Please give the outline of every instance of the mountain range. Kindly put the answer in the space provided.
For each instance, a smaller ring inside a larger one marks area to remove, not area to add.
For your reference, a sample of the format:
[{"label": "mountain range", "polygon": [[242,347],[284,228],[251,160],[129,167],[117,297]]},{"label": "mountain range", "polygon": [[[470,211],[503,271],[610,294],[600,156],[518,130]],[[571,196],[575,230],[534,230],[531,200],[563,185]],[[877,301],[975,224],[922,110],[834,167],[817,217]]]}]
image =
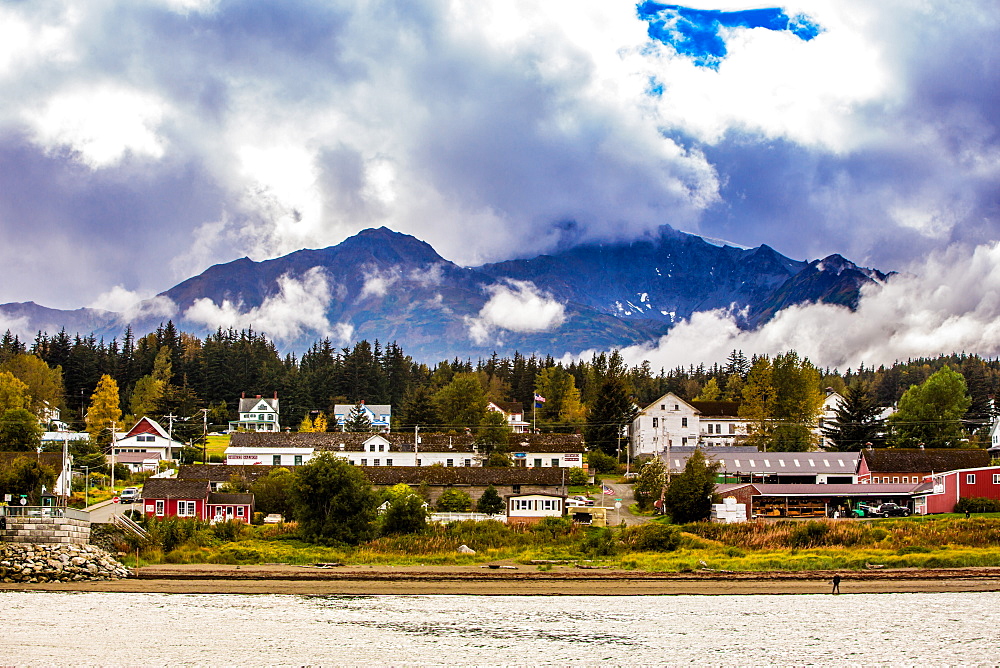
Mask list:
[{"label": "mountain range", "polygon": [[385,228],[367,229],[330,248],[300,250],[279,258],[258,262],[245,258],[214,266],[143,303],[130,314],[89,309],[54,310],[30,302],[0,304],[0,313],[22,332],[65,330],[109,338],[121,335],[127,324],[140,336],[172,318],[179,329],[203,336],[221,327],[251,327],[274,338],[281,349],[301,351],[324,336],[341,345],[361,339],[395,341],[415,359],[426,361],[520,351],[559,355],[593,349],[605,350],[653,340],[696,312],[722,308],[734,314],[742,328],[755,328],[789,305],[820,301],[856,308],[863,285],[886,281],[886,274],[858,266],[837,254],[812,262],[789,259],[766,245],[748,249],[663,227],[647,238],[629,243],[583,245],[540,256],[464,268],[440,256],[427,242]]}]

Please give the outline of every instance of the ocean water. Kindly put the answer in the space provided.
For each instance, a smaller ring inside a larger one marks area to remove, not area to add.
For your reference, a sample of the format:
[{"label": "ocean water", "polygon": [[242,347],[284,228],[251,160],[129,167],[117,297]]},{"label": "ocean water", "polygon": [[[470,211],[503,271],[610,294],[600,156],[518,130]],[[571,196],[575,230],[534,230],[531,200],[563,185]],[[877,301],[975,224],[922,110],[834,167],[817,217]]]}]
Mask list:
[{"label": "ocean water", "polygon": [[1000,665],[1000,632],[995,612],[1000,609],[1000,593],[608,597],[342,596],[138,594],[102,593],[0,592],[0,665],[100,666],[503,665],[575,666],[580,665]]}]

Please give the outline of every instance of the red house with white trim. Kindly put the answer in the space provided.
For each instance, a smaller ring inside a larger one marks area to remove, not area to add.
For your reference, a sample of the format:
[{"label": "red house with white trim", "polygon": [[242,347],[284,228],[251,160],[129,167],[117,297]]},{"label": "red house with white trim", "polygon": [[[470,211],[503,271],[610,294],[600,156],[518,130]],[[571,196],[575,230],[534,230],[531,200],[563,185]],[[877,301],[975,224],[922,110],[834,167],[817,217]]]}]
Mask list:
[{"label": "red house with white trim", "polygon": [[160,518],[168,517],[193,518],[205,521],[214,519],[227,520],[237,519],[249,523],[252,517],[254,502],[253,494],[212,492],[209,480],[174,479],[170,478],[149,478],[144,485],[142,493],[144,515]]},{"label": "red house with white trim", "polygon": [[964,498],[977,498],[1000,499],[1000,466],[972,468],[949,471],[933,475],[929,489],[918,491],[915,500],[915,511],[922,514],[947,513],[954,512],[957,502]]}]

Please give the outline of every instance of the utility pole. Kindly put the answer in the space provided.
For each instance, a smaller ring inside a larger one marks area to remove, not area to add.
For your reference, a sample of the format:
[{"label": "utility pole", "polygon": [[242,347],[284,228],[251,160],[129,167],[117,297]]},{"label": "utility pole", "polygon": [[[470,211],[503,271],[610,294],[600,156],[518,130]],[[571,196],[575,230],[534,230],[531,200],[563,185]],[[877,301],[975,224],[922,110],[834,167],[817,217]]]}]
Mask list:
[{"label": "utility pole", "polygon": [[172,440],[172,433],[173,421],[178,417],[172,414],[164,415],[168,420],[168,432],[169,440],[173,441]]},{"label": "utility pole", "polygon": [[414,425],[414,455],[415,453],[414,466],[418,465],[419,457],[419,425]]},{"label": "utility pole", "polygon": [[208,465],[207,454],[207,415],[209,409],[205,408],[200,409],[203,414],[203,462]]},{"label": "utility pole", "polygon": [[112,494],[114,494],[115,480],[115,469],[116,459],[115,455],[116,435],[116,422],[112,420],[110,431],[111,429],[111,484]]}]

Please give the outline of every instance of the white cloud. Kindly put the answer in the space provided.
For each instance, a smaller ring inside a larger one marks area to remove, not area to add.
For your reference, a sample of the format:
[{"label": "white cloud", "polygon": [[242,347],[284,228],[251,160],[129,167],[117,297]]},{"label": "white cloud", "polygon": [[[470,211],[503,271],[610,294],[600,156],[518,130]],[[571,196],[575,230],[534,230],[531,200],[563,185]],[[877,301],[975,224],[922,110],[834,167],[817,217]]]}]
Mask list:
[{"label": "white cloud", "polygon": [[314,267],[297,279],[285,274],[277,280],[279,290],[277,294],[266,298],[260,306],[243,311],[242,304],[235,304],[225,299],[219,306],[206,297],[198,300],[183,314],[186,319],[214,328],[220,327],[251,328],[280,340],[292,340],[307,334],[326,336],[336,335],[342,338],[351,334],[350,325],[339,324],[333,327],[326,316],[326,310],[332,298],[331,289],[327,278],[321,267]]},{"label": "white cloud", "polygon": [[475,317],[467,317],[465,321],[469,331],[470,338],[477,343],[485,343],[493,332],[498,329],[524,333],[532,333],[549,331],[561,325],[565,320],[565,307],[549,295],[538,290],[532,282],[510,280],[505,283],[486,287],[486,291],[492,295]]},{"label": "white cloud", "polygon": [[368,297],[381,297],[386,295],[390,287],[397,282],[399,278],[398,271],[391,269],[382,271],[372,265],[364,268],[363,272],[364,276],[364,281],[361,292],[359,296],[359,300]]},{"label": "white cloud", "polygon": [[50,150],[68,147],[78,154],[82,162],[95,169],[111,166],[128,154],[157,159],[163,156],[165,149],[163,140],[156,132],[169,105],[155,95],[109,83],[95,86],[91,85],[61,91],[49,98],[39,110],[25,110],[23,121],[32,127],[36,140]]},{"label": "white cloud", "polygon": [[424,287],[431,287],[440,285],[443,279],[443,273],[444,267],[443,263],[437,262],[422,268],[416,268],[411,271],[409,278]]},{"label": "white cloud", "polygon": [[844,369],[862,364],[890,364],[895,360],[965,351],[988,356],[1000,356],[1000,241],[970,249],[955,246],[935,255],[903,274],[891,277],[883,286],[867,286],[856,313],[839,306],[820,304],[796,306],[780,311],[771,321],[755,331],[741,331],[729,314],[721,311],[698,313],[677,326],[653,346],[634,346],[621,351],[629,362],[635,364],[647,358],[655,367],[670,368],[695,362],[723,362],[731,351],[738,348],[748,354],[774,354],[794,349],[818,365]]},{"label": "white cloud", "polygon": [[139,293],[128,290],[122,286],[118,285],[97,297],[88,307],[119,313],[122,320],[126,322],[141,318],[152,317],[171,318],[177,313],[177,306],[170,298],[163,296],[157,296],[150,298],[143,298]]}]

